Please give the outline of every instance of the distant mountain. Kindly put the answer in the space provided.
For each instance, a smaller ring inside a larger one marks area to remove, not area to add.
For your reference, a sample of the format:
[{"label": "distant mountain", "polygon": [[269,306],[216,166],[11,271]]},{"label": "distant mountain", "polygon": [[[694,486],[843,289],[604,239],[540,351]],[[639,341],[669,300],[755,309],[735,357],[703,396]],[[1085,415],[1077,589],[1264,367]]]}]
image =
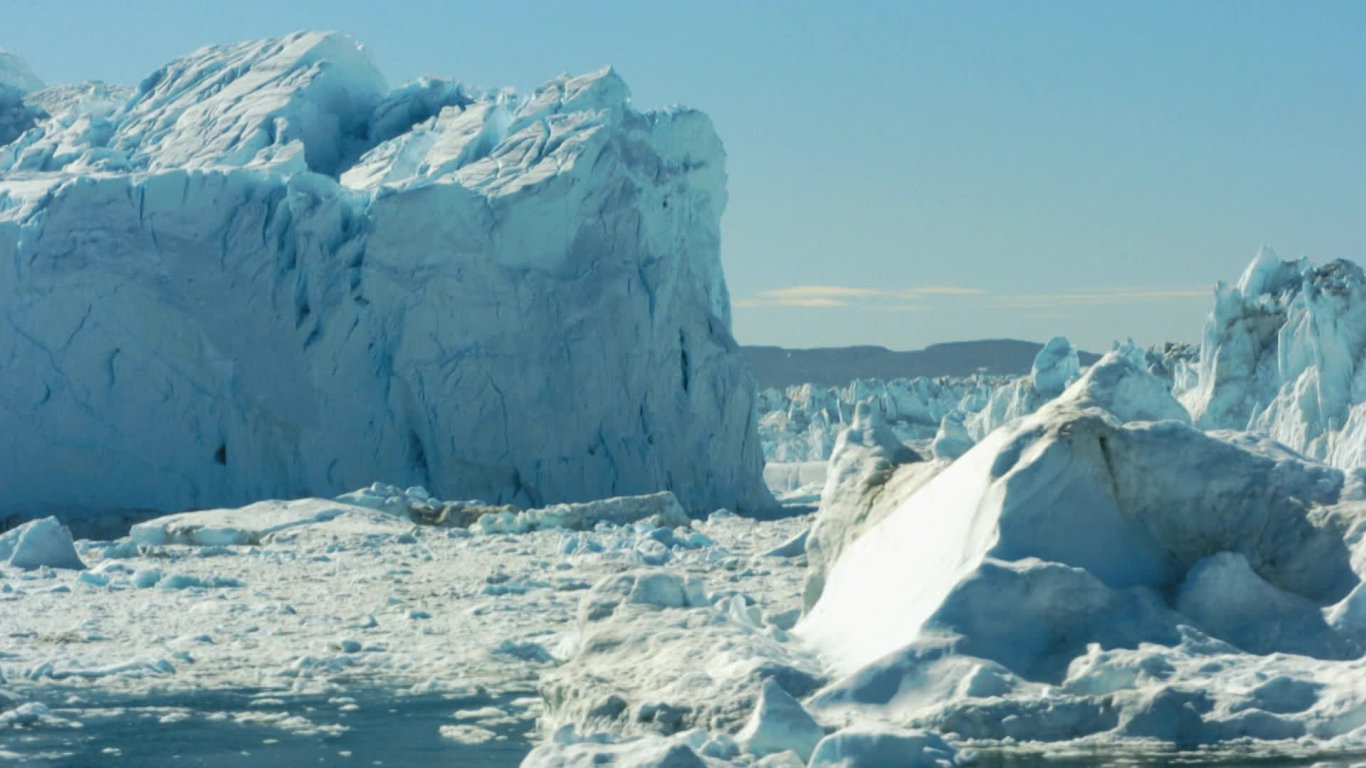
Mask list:
[{"label": "distant mountain", "polygon": [[[749,360],[761,387],[781,387],[809,382],[825,386],[842,386],[857,378],[892,378],[926,376],[966,376],[977,372],[1006,375],[1028,374],[1042,343],[1005,339],[994,339],[936,344],[918,351],[894,351],[878,346],[860,346],[805,349],[788,349],[770,346],[746,346],[742,348]],[[1100,358],[1098,354],[1079,352],[1082,365],[1090,365]]]}]

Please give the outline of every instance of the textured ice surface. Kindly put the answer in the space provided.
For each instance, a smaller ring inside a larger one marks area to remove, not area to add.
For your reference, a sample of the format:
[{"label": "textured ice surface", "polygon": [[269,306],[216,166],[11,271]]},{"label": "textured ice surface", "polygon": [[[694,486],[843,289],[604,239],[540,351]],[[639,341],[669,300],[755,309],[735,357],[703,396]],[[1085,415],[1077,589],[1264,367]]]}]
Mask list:
[{"label": "textured ice surface", "polygon": [[[807,527],[809,515],[760,524],[726,513],[675,528],[604,522],[587,531],[549,530],[487,535],[450,526],[414,526],[405,514],[316,498],[174,515],[151,526],[174,537],[76,544],[92,568],[84,572],[0,568],[1,623],[17,640],[0,652],[0,675],[11,694],[0,694],[0,741],[30,758],[42,750],[54,760],[101,762],[64,733],[75,726],[88,735],[109,721],[134,725],[149,716],[181,727],[164,732],[163,749],[204,730],[204,721],[253,726],[283,742],[250,745],[254,759],[266,764],[288,752],[290,739],[313,734],[353,744],[377,715],[395,718],[382,737],[414,725],[398,715],[442,695],[452,702],[426,723],[433,756],[468,755],[471,743],[496,734],[485,746],[503,743],[510,723],[519,735],[539,714],[547,731],[570,726],[540,753],[592,754],[606,748],[602,742],[664,731],[705,760],[728,766],[741,754],[730,733],[744,723],[768,678],[804,695],[819,685],[814,656],[801,650],[778,625],[790,626],[802,579],[801,559],[764,555]],[[269,532],[254,543],[193,542],[195,534],[208,529]],[[427,499],[420,489],[373,488],[349,497]],[[629,765],[657,741],[613,747]],[[458,703],[486,693],[499,698],[498,708]],[[24,744],[9,743],[8,719],[24,727]],[[100,703],[119,697],[128,712],[106,713]],[[690,721],[710,722],[729,724],[686,734]],[[112,744],[134,753],[127,728]],[[168,757],[147,744],[148,765]],[[61,692],[73,684],[82,688],[74,698]]]},{"label": "textured ice surface", "polygon": [[1247,429],[1265,434],[1307,455],[1345,469],[1366,464],[1366,288],[1366,278],[1358,265],[1341,259],[1318,267],[1305,260],[1283,261],[1264,248],[1234,285],[1218,285],[1215,292],[1215,308],[1205,326],[1198,369],[1198,383],[1182,397],[1201,428]]},{"label": "textured ice surface", "polygon": [[226,507],[269,497],[328,496],[374,481],[423,486],[445,498],[476,498],[529,506],[671,490],[689,512],[766,507],[751,376],[731,336],[729,300],[719,261],[719,217],[726,201],[724,151],[705,114],[687,109],[637,113],[622,80],[611,70],[553,80],[529,96],[477,90],[434,78],[389,91],[364,49],[340,34],[302,33],[287,38],[205,48],[164,66],[129,92],[94,82],[32,94],[49,114],[0,150],[0,251],[12,254],[0,271],[0,358],[6,361],[0,409],[1,516]]}]

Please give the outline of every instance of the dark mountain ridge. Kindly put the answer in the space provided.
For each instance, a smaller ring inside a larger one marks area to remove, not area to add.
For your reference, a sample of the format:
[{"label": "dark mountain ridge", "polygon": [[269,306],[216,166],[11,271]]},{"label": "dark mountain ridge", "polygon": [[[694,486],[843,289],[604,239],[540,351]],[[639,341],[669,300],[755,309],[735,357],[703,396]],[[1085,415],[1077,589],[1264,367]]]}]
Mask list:
[{"label": "dark mountain ridge", "polygon": [[[948,376],[966,376],[976,373],[999,375],[1022,375],[1030,372],[1034,358],[1042,347],[1041,343],[1010,339],[989,339],[937,344],[915,351],[894,351],[878,346],[858,346],[803,349],[789,349],[772,346],[746,346],[742,348],[750,363],[760,387],[782,387],[810,382],[822,386],[842,386],[857,378],[877,378],[881,379]],[[1079,351],[1081,365],[1090,365],[1099,359],[1099,355]]]}]

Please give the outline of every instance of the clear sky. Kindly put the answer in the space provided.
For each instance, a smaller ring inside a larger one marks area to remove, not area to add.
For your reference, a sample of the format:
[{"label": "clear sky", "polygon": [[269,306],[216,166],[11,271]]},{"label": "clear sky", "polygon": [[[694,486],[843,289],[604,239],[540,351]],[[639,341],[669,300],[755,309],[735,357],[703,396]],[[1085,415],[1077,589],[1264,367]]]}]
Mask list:
[{"label": "clear sky", "polygon": [[452,76],[474,85],[530,88],[554,75],[614,65],[630,85],[638,109],[683,102],[709,112],[727,146],[731,201],[724,220],[723,257],[735,305],[735,332],[739,341],[800,347],[868,343],[910,349],[941,341],[994,337],[1036,339],[1062,333],[1090,350],[1130,335],[1137,341],[1197,340],[1215,279],[1234,279],[1261,244],[1272,244],[1283,257],[1366,258],[1366,2],[1105,2],[807,2],[803,0],[579,2],[332,2],[289,0],[216,2],[0,0],[0,45],[21,54],[48,83],[93,78],[134,83],[166,61],[201,45],[278,35],[304,28],[340,29],[368,45],[393,85],[424,73]]}]

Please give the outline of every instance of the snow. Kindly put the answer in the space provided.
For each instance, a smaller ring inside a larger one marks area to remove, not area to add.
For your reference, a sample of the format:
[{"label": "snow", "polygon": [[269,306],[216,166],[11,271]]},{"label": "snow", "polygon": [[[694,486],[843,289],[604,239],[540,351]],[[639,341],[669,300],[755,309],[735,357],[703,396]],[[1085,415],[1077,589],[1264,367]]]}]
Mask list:
[{"label": "snow", "polygon": [[[239,506],[266,498],[330,497],[373,481],[426,488],[440,497],[533,507],[671,490],[688,513],[771,508],[754,420],[752,379],[731,334],[729,298],[720,264],[719,219],[726,202],[724,150],[706,115],[691,109],[636,112],[621,77],[609,70],[553,80],[529,96],[471,88],[434,77],[390,91],[362,46],[336,33],[301,33],[284,38],[205,48],[169,63],[130,91],[98,83],[54,87],[29,95],[46,115],[0,149],[0,247],[16,254],[0,274],[0,353],[10,372],[0,399],[2,516],[34,517],[58,508],[72,521]],[[69,483],[71,470],[98,466],[88,482]]]}]

